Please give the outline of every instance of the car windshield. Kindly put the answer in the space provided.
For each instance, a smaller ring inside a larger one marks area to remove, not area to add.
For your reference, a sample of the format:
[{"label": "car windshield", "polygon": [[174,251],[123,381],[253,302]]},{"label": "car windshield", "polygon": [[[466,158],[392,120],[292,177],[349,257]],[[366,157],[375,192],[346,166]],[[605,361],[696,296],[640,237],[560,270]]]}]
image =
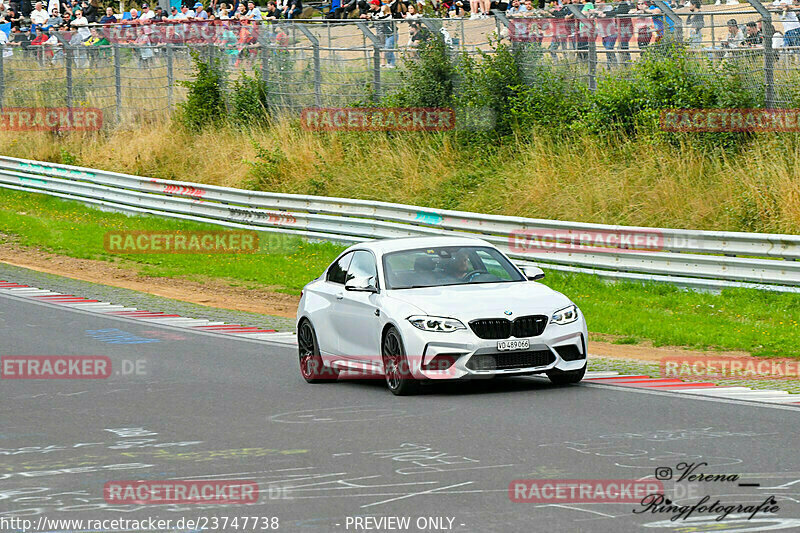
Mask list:
[{"label": "car windshield", "polygon": [[452,285],[522,281],[526,280],[513,265],[497,250],[489,247],[471,246],[445,246],[405,250],[386,254],[383,258],[383,265],[387,289],[403,289]]}]

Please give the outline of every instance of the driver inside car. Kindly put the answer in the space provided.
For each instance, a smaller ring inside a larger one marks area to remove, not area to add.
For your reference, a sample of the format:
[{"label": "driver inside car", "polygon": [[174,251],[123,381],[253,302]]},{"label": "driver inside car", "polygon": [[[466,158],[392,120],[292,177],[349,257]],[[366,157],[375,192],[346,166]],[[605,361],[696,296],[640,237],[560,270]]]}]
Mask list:
[{"label": "driver inside car", "polygon": [[462,251],[457,252],[451,261],[448,265],[447,273],[451,276],[460,280],[461,280],[468,274],[474,270],[471,266],[467,252],[462,250]]}]

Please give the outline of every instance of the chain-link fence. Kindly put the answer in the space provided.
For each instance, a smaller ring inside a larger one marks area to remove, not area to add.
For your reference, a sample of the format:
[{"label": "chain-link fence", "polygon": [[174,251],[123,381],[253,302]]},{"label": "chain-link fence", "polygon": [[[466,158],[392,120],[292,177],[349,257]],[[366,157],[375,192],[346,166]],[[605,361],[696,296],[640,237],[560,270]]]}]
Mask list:
[{"label": "chain-link fence", "polygon": [[266,80],[273,107],[292,112],[308,106],[341,107],[378,100],[401,83],[400,72],[404,62],[417,57],[416,45],[429,35],[441,35],[454,53],[491,51],[493,42],[505,42],[518,49],[526,67],[544,63],[593,90],[601,77],[628,68],[646,53],[669,52],[669,42],[684,42],[691,56],[716,76],[721,71],[712,67],[727,64],[743,77],[758,100],[768,107],[786,107],[797,101],[800,59],[800,24],[792,6],[702,5],[671,6],[659,0],[646,4],[580,4],[516,14],[511,10],[487,19],[428,19],[271,22],[253,26],[233,22],[104,26],[56,35],[41,44],[3,45],[0,57],[0,107],[95,107],[103,110],[106,125],[166,118],[187,93],[182,83],[193,76],[192,49],[204,57],[218,59],[226,75],[226,87],[243,73]]}]

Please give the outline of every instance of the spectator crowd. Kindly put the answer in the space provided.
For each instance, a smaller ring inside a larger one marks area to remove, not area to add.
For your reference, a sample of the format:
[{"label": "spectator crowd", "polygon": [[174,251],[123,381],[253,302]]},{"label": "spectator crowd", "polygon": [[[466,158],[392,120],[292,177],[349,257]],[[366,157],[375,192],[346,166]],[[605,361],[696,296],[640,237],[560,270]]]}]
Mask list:
[{"label": "spectator crowd", "polygon": [[[368,22],[384,46],[383,67],[394,68],[397,43],[397,20],[408,22],[409,38],[405,45],[413,48],[430,35],[430,30],[417,19],[434,15],[453,17],[486,18],[500,12],[509,18],[509,39],[543,45],[554,55],[559,50],[577,50],[577,58],[587,58],[590,39],[595,39],[602,47],[608,66],[630,60],[631,43],[634,39],[639,50],[658,43],[675,30],[672,9],[681,17],[684,34],[690,46],[730,54],[734,50],[764,46],[763,30],[759,21],[738,22],[735,17],[728,20],[722,37],[710,44],[703,34],[708,19],[700,0],[687,0],[682,6],[672,2],[667,14],[652,0],[635,0],[613,3],[602,0],[332,0],[327,17],[333,19],[357,18]],[[296,19],[309,16],[310,7],[304,7],[301,0],[269,0],[263,8],[251,0],[183,0],[179,8],[173,4],[168,11],[143,3],[121,14],[111,7],[102,7],[97,0],[50,0],[49,5],[29,0],[0,1],[0,40],[4,57],[12,55],[14,45],[27,49],[38,46],[52,59],[63,57],[62,45],[102,47],[115,43],[142,45],[203,42],[220,45],[233,62],[241,59],[243,49],[255,46],[263,22]],[[773,48],[800,47],[800,25],[794,0],[776,0],[770,6],[778,23],[772,41]],[[265,31],[272,43],[285,47],[288,43],[287,33],[279,27]],[[455,41],[443,27],[441,32],[448,45]],[[142,51],[142,62],[152,57],[153,52]],[[727,5],[739,0],[725,0]]]}]

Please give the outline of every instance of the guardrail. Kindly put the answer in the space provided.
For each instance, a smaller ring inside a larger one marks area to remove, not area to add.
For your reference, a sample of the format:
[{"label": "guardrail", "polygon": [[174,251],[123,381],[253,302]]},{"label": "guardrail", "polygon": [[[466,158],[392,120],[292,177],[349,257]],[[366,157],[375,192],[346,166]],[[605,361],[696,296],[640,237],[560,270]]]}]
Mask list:
[{"label": "guardrail", "polygon": [[[549,269],[589,273],[608,278],[667,282],[693,288],[716,289],[736,286],[800,293],[800,236],[792,235],[702,231],[603,225],[443,210],[383,202],[251,191],[185,182],[149,178],[72,166],[0,156],[0,187],[46,194],[124,212],[165,216],[253,230],[287,233],[310,238],[352,242],[383,238],[449,234],[478,236],[496,245],[520,263],[535,263]],[[562,246],[564,238],[608,234],[625,235],[640,234],[658,237],[657,251],[635,246],[614,248],[589,246],[579,250]],[[535,248],[525,247],[525,236],[535,235],[539,243]]]}]

